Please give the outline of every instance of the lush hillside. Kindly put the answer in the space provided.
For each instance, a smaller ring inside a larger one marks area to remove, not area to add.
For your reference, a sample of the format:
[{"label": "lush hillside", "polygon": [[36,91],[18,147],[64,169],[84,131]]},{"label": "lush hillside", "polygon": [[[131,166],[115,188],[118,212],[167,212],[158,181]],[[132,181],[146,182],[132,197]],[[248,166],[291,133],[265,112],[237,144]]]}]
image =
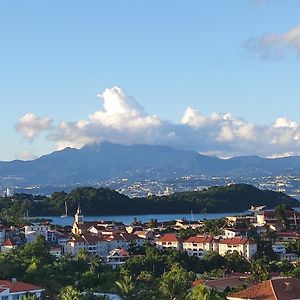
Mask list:
[{"label": "lush hillside", "polygon": [[246,210],[252,205],[265,205],[269,208],[273,208],[280,204],[286,204],[293,207],[300,206],[300,202],[292,198],[285,194],[266,190],[262,191],[252,186],[244,184],[237,184],[224,187],[220,186],[211,188],[201,191],[178,193],[168,196],[154,196],[146,198],[130,198],[115,191],[103,188],[98,189],[89,187],[76,189],[69,193],[61,192],[53,193],[51,197],[35,196],[24,194],[16,194],[13,199],[9,198],[3,198],[0,202],[0,215],[7,218],[7,216],[22,216],[28,211],[30,216],[41,216],[60,215],[64,213],[64,203],[66,202],[68,206],[70,215],[74,214],[79,202],[84,215],[91,215],[145,214],[156,213],[188,213],[192,210],[194,213],[207,212],[238,212]]}]

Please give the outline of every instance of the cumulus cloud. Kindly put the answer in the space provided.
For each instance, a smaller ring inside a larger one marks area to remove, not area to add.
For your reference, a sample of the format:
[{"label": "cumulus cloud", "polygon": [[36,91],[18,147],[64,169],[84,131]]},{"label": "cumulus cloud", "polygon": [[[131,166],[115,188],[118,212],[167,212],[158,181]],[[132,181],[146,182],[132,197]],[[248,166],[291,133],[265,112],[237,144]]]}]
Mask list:
[{"label": "cumulus cloud", "polygon": [[300,25],[292,28],[288,31],[280,34],[267,34],[260,37],[254,37],[249,39],[245,44],[246,49],[251,52],[258,55],[263,59],[279,59],[284,57],[287,52],[291,51],[295,53],[298,58],[300,57]]},{"label": "cumulus cloud", "polygon": [[[199,111],[191,107],[187,107],[179,123],[172,123],[155,116],[147,114],[142,106],[136,102],[134,98],[127,95],[125,91],[118,87],[112,87],[98,95],[103,102],[103,109],[91,113],[86,119],[73,122],[64,121],[50,131],[47,138],[56,143],[58,149],[69,147],[79,148],[87,144],[105,141],[124,144],[139,144],[166,145],[199,151],[200,153],[225,157],[240,155],[259,155],[269,157],[274,157],[300,154],[300,126],[297,122],[284,117],[277,118],[271,125],[259,125],[247,121],[230,113],[213,113],[209,115],[204,115]],[[39,131],[50,127],[51,120],[47,119],[42,122],[39,118],[37,124],[44,124],[44,126],[38,126],[39,130],[32,130],[37,126],[24,126],[24,124],[32,124],[28,120],[36,120],[35,116],[26,115],[22,122],[23,134],[32,139]]]},{"label": "cumulus cloud", "polygon": [[23,137],[29,140],[29,141],[33,141],[41,132],[46,131],[50,129],[52,124],[52,120],[49,118],[43,118],[39,117],[32,113],[28,113],[21,117],[15,126],[16,130],[23,135]]},{"label": "cumulus cloud", "polygon": [[67,146],[74,147],[80,147],[88,143],[107,141],[126,144],[141,143],[152,144],[156,142],[161,132],[162,122],[158,117],[147,115],[142,107],[135,101],[133,97],[128,96],[125,91],[118,87],[107,89],[102,93],[97,95],[103,100],[103,110],[97,111],[91,114],[87,120],[82,120],[72,123],[62,122],[57,131],[48,137],[57,143],[59,150]]}]

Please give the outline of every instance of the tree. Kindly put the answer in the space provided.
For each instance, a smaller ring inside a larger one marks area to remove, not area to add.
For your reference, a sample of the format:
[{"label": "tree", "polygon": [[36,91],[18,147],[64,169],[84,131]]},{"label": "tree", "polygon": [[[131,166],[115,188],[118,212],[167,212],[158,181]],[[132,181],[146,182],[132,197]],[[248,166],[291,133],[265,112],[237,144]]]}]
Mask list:
[{"label": "tree", "polygon": [[136,293],[136,284],[134,280],[133,281],[133,277],[127,274],[124,274],[121,280],[115,282],[116,285],[120,293],[124,300],[130,300],[135,299]]},{"label": "tree", "polygon": [[59,294],[59,299],[62,300],[82,300],[83,298],[83,297],[79,290],[72,286],[67,286],[62,289],[61,290]]},{"label": "tree", "polygon": [[200,284],[198,285],[190,291],[191,292],[187,295],[186,300],[221,300],[226,299],[226,298],[219,296],[216,291],[211,290],[206,287],[205,286],[204,284]]},{"label": "tree", "polygon": [[20,300],[37,300],[39,299],[35,296],[37,295],[29,294],[29,293],[24,296],[20,298],[22,299]]},{"label": "tree", "polygon": [[250,264],[247,259],[242,256],[236,251],[232,252],[234,253],[227,253],[224,257],[226,261],[226,263],[227,271],[236,272],[246,272],[250,270]]},{"label": "tree", "polygon": [[193,272],[189,272],[182,268],[179,264],[175,264],[171,269],[169,272],[165,272],[162,276],[160,284],[160,289],[162,293],[167,299],[174,300],[179,300],[183,299],[187,296],[189,288],[191,287],[194,276]]},{"label": "tree", "polygon": [[268,261],[266,264],[266,261],[262,258],[258,258],[260,259],[252,260],[251,263],[251,268],[250,275],[248,278],[248,279],[250,282],[259,283],[268,279],[270,279],[270,275],[268,271]]},{"label": "tree", "polygon": [[284,228],[287,230],[290,228],[290,223],[287,216],[287,211],[290,210],[290,206],[289,208],[286,204],[282,204],[275,207],[275,214],[278,219],[279,220],[280,220]]}]

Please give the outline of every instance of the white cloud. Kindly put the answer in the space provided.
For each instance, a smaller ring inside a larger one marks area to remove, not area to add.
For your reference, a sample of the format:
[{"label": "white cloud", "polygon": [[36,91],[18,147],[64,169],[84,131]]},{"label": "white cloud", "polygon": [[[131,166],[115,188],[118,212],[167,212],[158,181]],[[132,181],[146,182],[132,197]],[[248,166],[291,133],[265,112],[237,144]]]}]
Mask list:
[{"label": "white cloud", "polygon": [[41,132],[49,130],[51,128],[52,120],[49,118],[43,118],[39,117],[32,113],[27,113],[19,119],[19,120],[15,126],[17,131],[21,133],[24,137],[30,141],[33,141]]},{"label": "white cloud", "polygon": [[[87,119],[74,122],[62,122],[48,134],[48,139],[55,142],[59,150],[68,146],[78,148],[90,143],[106,141],[124,144],[145,144],[166,145],[195,150],[205,154],[211,154],[226,157],[241,155],[259,155],[269,157],[300,154],[300,125],[296,122],[285,117],[277,118],[271,125],[259,125],[249,122],[230,113],[213,113],[209,115],[204,115],[194,108],[187,107],[179,123],[172,123],[161,119],[156,116],[148,115],[143,108],[133,98],[128,96],[125,91],[117,87],[113,87],[100,94],[103,101],[103,109],[90,114]],[[34,116],[27,115],[20,123],[23,133],[32,138],[39,132],[50,126],[51,122],[48,118],[42,122],[32,122],[45,125],[37,128],[41,130],[32,130],[37,126],[24,126],[24,124],[33,124],[27,120],[37,120]]]},{"label": "white cloud", "polygon": [[48,136],[57,143],[59,150],[67,146],[74,147],[80,147],[88,143],[96,142],[109,141],[117,143],[131,144],[136,143],[145,143],[152,144],[159,138],[161,125],[161,121],[158,117],[146,115],[144,109],[135,101],[133,97],[128,96],[125,91],[118,87],[114,87],[106,90],[98,96],[103,99],[103,111],[98,111],[91,113],[88,120],[83,120],[73,123],[62,122],[59,126],[57,132]]},{"label": "white cloud", "polygon": [[300,57],[300,25],[292,28],[288,31],[280,34],[267,34],[260,37],[254,37],[248,40],[245,45],[246,49],[253,53],[257,54],[263,59],[278,59],[283,58],[287,51],[293,51],[297,57]]}]

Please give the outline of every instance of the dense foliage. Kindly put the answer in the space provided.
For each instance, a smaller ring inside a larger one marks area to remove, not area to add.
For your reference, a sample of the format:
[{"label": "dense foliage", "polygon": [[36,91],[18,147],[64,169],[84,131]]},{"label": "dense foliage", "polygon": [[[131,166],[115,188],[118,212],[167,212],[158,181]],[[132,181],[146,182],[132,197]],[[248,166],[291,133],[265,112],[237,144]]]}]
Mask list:
[{"label": "dense foliage", "polygon": [[93,292],[118,293],[123,299],[142,300],[207,299],[222,300],[226,299],[226,295],[232,291],[230,289],[224,292],[211,291],[201,285],[191,291],[191,285],[197,274],[205,278],[222,277],[233,272],[246,272],[250,274],[248,280],[252,282],[260,282],[270,277],[270,272],[279,272],[283,275],[300,278],[300,265],[296,266],[286,261],[275,261],[264,255],[248,261],[236,252],[221,256],[213,251],[201,259],[190,257],[186,253],[173,250],[160,251],[151,245],[147,245],[135,250],[138,255],[132,255],[121,268],[114,270],[107,266],[101,265],[98,257],[90,257],[83,251],[76,256],[65,255],[57,260],[49,254],[47,243],[40,236],[34,243],[30,243],[6,253],[0,253],[0,279],[10,279],[14,277],[20,280],[40,285],[46,289],[46,295],[51,299],[57,299],[57,294],[61,300],[73,299],[82,300],[94,299]]},{"label": "dense foliage", "polygon": [[247,209],[252,205],[265,205],[269,208],[273,208],[281,204],[295,207],[300,205],[298,201],[282,193],[266,190],[260,190],[250,185],[241,184],[226,186],[217,186],[199,191],[177,193],[167,196],[152,196],[145,198],[130,198],[115,191],[105,188],[98,189],[90,187],[82,188],[78,188],[69,193],[61,192],[54,192],[51,197],[41,196],[36,196],[25,194],[17,194],[11,198],[6,197],[1,199],[0,204],[0,215],[3,219],[13,221],[13,217],[23,217],[28,211],[30,216],[34,216],[61,215],[64,211],[65,202],[67,203],[70,215],[74,214],[79,202],[85,215],[137,214],[162,213],[190,213],[190,211],[206,213],[219,212],[239,212]]}]

